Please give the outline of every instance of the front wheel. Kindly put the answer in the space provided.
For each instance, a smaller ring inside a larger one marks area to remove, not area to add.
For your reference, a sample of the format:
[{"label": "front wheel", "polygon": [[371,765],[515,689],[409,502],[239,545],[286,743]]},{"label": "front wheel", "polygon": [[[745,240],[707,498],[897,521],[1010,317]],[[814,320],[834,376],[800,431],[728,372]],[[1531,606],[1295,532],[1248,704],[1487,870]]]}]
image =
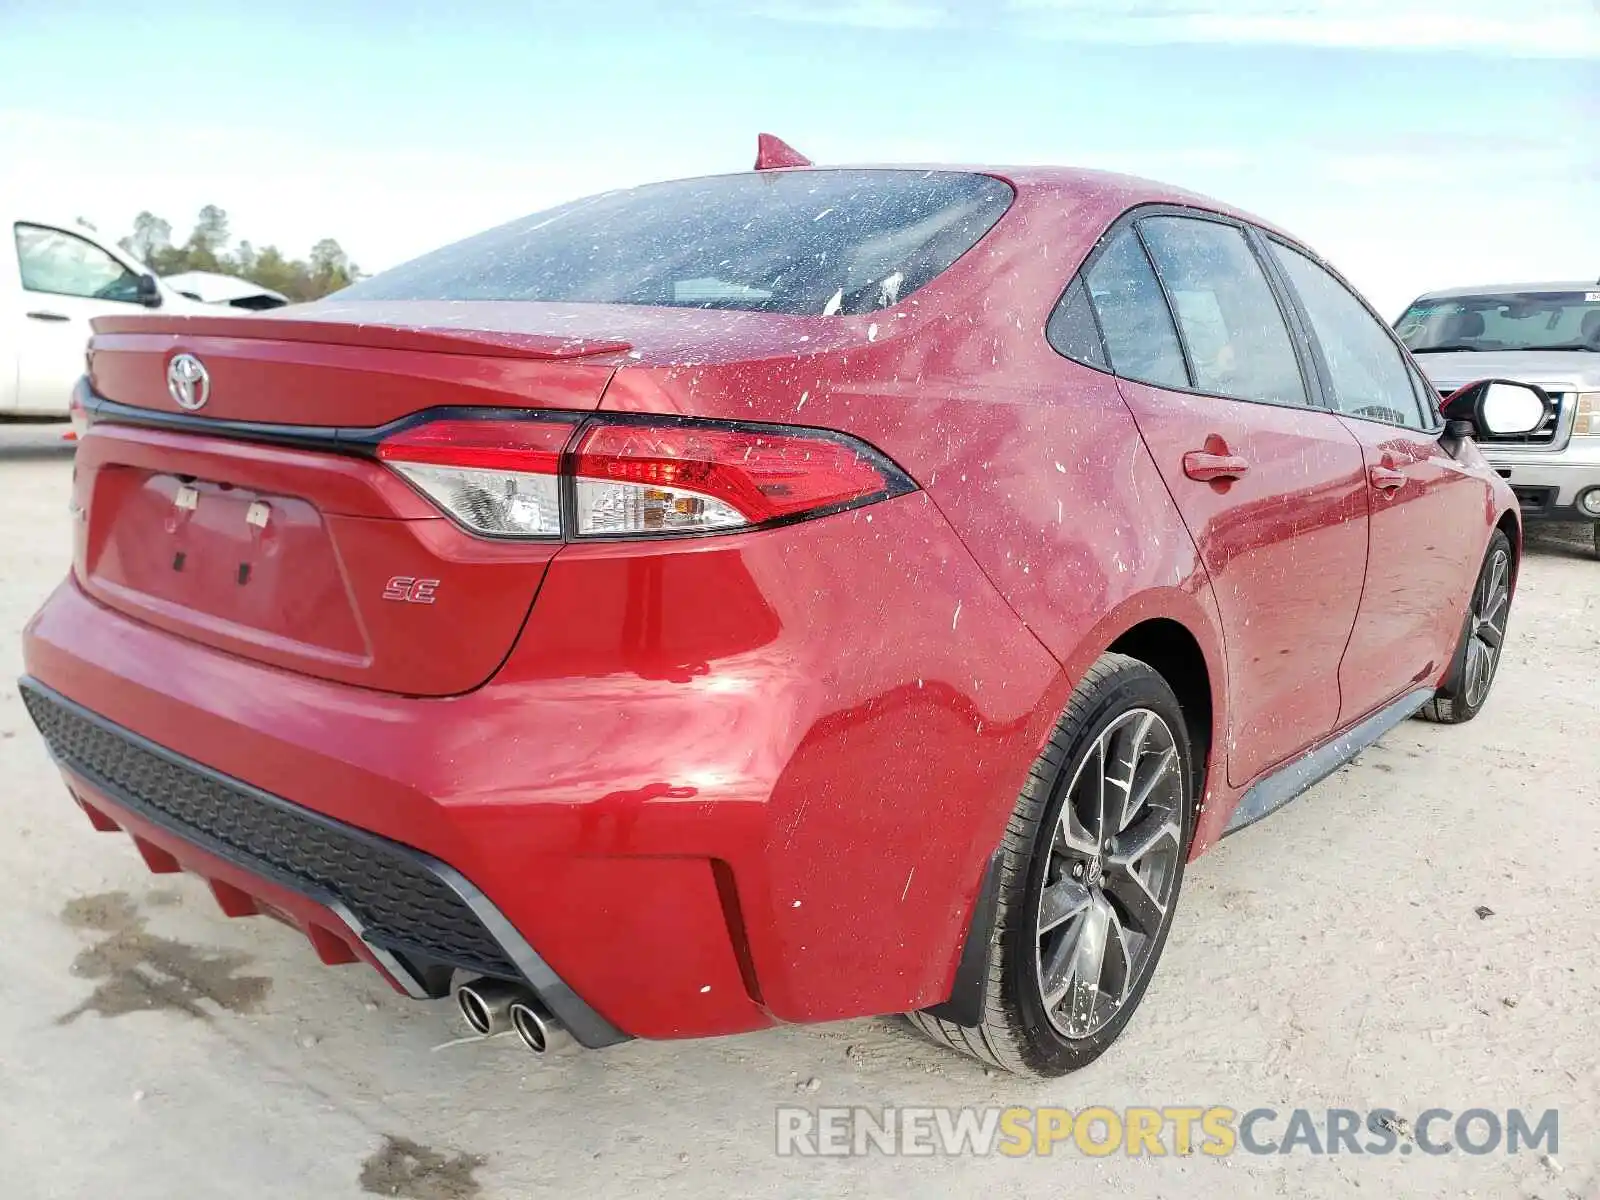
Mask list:
[{"label": "front wheel", "polygon": [[1126,656],[1107,653],[1085,674],[1020,794],[1003,843],[996,932],[980,1025],[967,1028],[923,1012],[910,1017],[932,1039],[1007,1071],[1055,1077],[1080,1068],[1104,1053],[1126,1026],[1148,986],[1170,930],[1192,831],[1194,775],[1183,714],[1169,684],[1148,665]]},{"label": "front wheel", "polygon": [[1419,711],[1422,718],[1440,723],[1461,724],[1474,718],[1486,702],[1499,666],[1510,611],[1513,570],[1511,543],[1503,531],[1496,530],[1490,541],[1480,573],[1469,602],[1468,613],[1445,686]]}]

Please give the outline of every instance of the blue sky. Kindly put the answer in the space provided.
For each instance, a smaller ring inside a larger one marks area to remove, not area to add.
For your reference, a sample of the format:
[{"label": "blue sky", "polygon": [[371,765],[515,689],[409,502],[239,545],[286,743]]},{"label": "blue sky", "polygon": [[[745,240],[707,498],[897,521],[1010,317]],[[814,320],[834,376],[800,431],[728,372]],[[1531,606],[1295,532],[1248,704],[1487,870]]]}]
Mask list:
[{"label": "blue sky", "polygon": [[582,3],[411,3],[406,0],[124,3],[83,0],[0,0],[0,156],[9,193],[121,234],[141,207],[164,215],[181,235],[204,202],[228,209],[236,235],[302,254],[318,236],[336,236],[365,269],[379,269],[490,224],[598,189],[749,166],[757,130],[776,131],[820,162],[902,161],[1059,162],[1133,171],[1215,194],[1289,227],[1328,255],[1388,313],[1425,287],[1526,278],[1600,276],[1600,12],[1596,0],[885,0],[588,0]]}]

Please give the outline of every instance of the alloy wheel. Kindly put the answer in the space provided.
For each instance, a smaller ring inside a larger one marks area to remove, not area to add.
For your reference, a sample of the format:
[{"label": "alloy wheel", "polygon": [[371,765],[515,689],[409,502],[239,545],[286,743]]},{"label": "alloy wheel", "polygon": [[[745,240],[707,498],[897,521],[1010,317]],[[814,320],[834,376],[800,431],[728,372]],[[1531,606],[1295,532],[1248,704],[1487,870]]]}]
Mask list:
[{"label": "alloy wheel", "polygon": [[1509,573],[1509,554],[1503,550],[1496,550],[1473,595],[1465,662],[1465,702],[1472,709],[1478,708],[1486,699],[1500,659],[1510,602]]},{"label": "alloy wheel", "polygon": [[1075,769],[1052,836],[1037,914],[1037,976],[1045,1010],[1056,1029],[1068,1039],[1087,1039],[1103,1029],[1117,1014],[1151,963],[1151,954],[1171,906],[1182,843],[1184,776],[1175,738],[1165,721],[1150,709],[1136,708],[1119,715],[1099,736]]}]

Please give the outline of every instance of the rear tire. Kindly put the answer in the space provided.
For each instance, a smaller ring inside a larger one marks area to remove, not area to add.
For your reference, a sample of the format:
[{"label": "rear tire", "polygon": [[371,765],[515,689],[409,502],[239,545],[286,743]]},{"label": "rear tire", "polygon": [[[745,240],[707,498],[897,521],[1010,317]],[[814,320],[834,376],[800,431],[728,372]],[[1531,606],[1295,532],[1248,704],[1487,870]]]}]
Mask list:
[{"label": "rear tire", "polygon": [[1446,683],[1418,713],[1423,719],[1437,723],[1456,724],[1468,722],[1481,711],[1489,696],[1499,666],[1511,605],[1511,583],[1515,569],[1510,541],[1502,530],[1496,530],[1491,539],[1468,605],[1468,611]]},{"label": "rear tire", "polygon": [[1085,673],[1016,801],[1001,847],[1000,886],[981,1024],[970,1028],[921,1012],[909,1014],[911,1022],[933,1040],[1007,1072],[1057,1077],[1086,1066],[1107,1050],[1128,1023],[1149,985],[1170,929],[1192,833],[1195,782],[1189,741],[1181,707],[1168,683],[1148,665],[1121,654],[1105,654]]}]

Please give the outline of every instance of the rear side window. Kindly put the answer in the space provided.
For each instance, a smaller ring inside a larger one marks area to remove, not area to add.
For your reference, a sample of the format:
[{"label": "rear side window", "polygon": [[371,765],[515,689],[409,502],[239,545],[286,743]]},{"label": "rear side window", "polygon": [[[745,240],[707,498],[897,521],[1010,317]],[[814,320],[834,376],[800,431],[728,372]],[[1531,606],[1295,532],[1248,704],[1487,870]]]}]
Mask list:
[{"label": "rear side window", "polygon": [[1336,407],[1345,414],[1420,429],[1432,428],[1432,417],[1424,418],[1407,364],[1386,327],[1336,278],[1304,255],[1274,241],[1271,249],[1281,264],[1308,315],[1332,383]]},{"label": "rear side window", "polygon": [[1014,199],[1010,185],[996,178],[972,173],[886,170],[807,170],[735,175],[670,182],[597,196],[504,225],[360,282],[339,295],[352,300],[480,300],[603,303],[827,315],[868,313],[895,305],[938,276],[994,226]]},{"label": "rear side window", "polygon": [[1297,405],[1310,403],[1285,320],[1269,284],[1241,229],[1213,221],[1159,215],[1141,220],[1138,224],[1180,324],[1197,390],[1239,399]]},{"label": "rear side window", "polygon": [[1121,376],[1159,386],[1187,388],[1190,383],[1180,344],[1159,283],[1140,242],[1130,227],[1124,227],[1112,238],[1085,277],[1113,369]]}]

